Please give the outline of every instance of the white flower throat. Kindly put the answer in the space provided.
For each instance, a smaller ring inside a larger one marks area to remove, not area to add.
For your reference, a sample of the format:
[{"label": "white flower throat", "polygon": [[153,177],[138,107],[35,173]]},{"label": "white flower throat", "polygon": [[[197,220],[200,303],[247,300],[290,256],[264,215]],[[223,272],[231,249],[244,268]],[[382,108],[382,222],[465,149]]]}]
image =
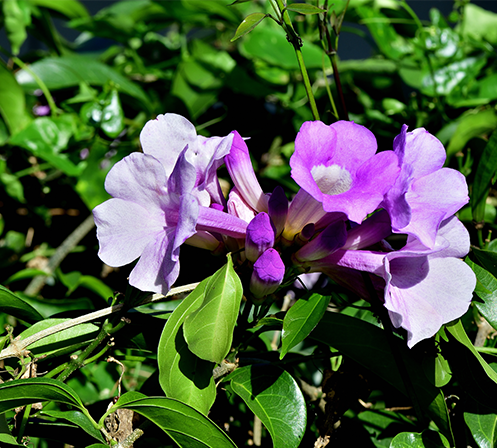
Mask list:
[{"label": "white flower throat", "polygon": [[351,188],[352,178],[348,171],[338,165],[333,164],[329,166],[319,165],[312,167],[311,174],[321,192],[330,195],[337,195],[346,192]]}]

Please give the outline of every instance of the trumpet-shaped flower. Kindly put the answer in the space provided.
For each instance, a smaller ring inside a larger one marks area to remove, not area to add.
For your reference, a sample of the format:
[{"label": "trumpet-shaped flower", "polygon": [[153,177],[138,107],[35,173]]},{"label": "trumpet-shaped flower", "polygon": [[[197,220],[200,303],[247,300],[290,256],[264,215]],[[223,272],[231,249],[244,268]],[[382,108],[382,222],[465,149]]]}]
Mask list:
[{"label": "trumpet-shaped flower", "polygon": [[458,171],[443,167],[446,157],[446,153],[441,142],[422,128],[416,129],[412,132],[407,133],[407,126],[403,125],[401,133],[394,139],[394,151],[398,156],[401,172],[394,185],[386,194],[383,205],[391,216],[393,232],[416,236],[424,246],[430,248],[434,246],[438,228],[443,220],[448,218],[468,202],[468,189],[464,176]]},{"label": "trumpet-shaped flower", "polygon": [[[201,206],[202,193],[199,198],[199,175],[198,168],[188,161],[188,146],[178,154],[173,170],[169,171],[169,164],[173,161],[164,157],[162,161],[151,155],[134,153],[126,157],[112,168],[105,181],[105,188],[113,198],[96,207],[94,213],[100,247],[98,256],[109,266],[123,266],[140,257],[129,278],[130,284],[144,291],[166,293],[179,275],[179,256],[180,246],[198,230],[210,233],[218,233],[239,238],[245,238],[246,222],[212,207]],[[205,164],[207,170],[212,169],[213,164]],[[200,178],[208,179],[206,175]]]},{"label": "trumpet-shaped flower", "polygon": [[370,213],[374,211],[383,200],[383,196],[394,183],[399,171],[397,157],[393,151],[387,151],[376,154],[377,146],[375,138],[369,130],[352,122],[339,121],[329,126],[318,121],[313,122],[305,122],[298,133],[295,143],[295,151],[290,160],[292,170],[291,174],[296,183],[317,201],[322,203],[325,212],[342,212],[352,221],[359,223]]}]

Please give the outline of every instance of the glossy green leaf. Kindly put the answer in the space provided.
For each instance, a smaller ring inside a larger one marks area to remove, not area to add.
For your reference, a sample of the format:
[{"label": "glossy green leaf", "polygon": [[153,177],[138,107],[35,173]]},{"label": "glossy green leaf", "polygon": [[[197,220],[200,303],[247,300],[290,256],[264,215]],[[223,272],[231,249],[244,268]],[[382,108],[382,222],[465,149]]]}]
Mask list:
[{"label": "glossy green leaf", "polygon": [[220,364],[231,349],[234,329],[240,306],[243,293],[242,285],[239,277],[234,270],[231,256],[228,254],[228,260],[225,266],[219,270],[211,277],[204,290],[202,305],[186,317],[183,328],[185,339],[191,352],[202,359]]},{"label": "glossy green leaf", "polygon": [[[396,359],[393,353],[384,331],[380,328],[364,321],[338,313],[327,312],[312,332],[310,337],[333,347],[375,373],[407,396],[404,378],[399,372]],[[421,407],[426,410],[446,437],[451,437],[450,420],[442,391],[433,385],[424,374],[422,367],[411,354],[405,343],[399,339],[396,339],[396,352],[402,356],[402,360],[408,373]],[[381,363],[377,362],[381,358]]]},{"label": "glossy green leaf", "polygon": [[9,434],[1,433],[0,434],[0,442],[1,446],[10,446],[25,447],[24,443],[23,445],[18,443],[16,438]]},{"label": "glossy green leaf", "polygon": [[437,432],[429,430],[427,430],[420,433],[406,433],[408,432],[401,433],[394,437],[390,445],[390,448],[441,448],[443,447],[450,448],[450,445],[446,438],[441,434]]},{"label": "glossy green leaf", "polygon": [[159,382],[166,396],[177,399],[194,407],[206,415],[215,400],[216,392],[215,384],[212,375],[213,363],[200,359],[189,350],[183,335],[183,324],[187,316],[200,307],[204,299],[204,291],[210,278],[206,278],[196,288],[174,311],[165,324],[159,343],[158,350]]},{"label": "glossy green leaf", "polygon": [[289,373],[275,366],[258,364],[239,368],[226,378],[230,383],[232,390],[241,397],[254,414],[258,416],[271,435],[274,448],[298,447],[306,428],[306,404],[300,388]]},{"label": "glossy green leaf", "polygon": [[57,380],[40,378],[23,379],[10,381],[0,384],[0,413],[19,407],[38,402],[45,401],[53,401],[70,405],[84,411],[85,409],[78,395],[74,390],[65,384]]},{"label": "glossy green leaf", "polygon": [[0,285],[0,311],[26,321],[31,322],[42,321],[43,317],[37,310],[6,288]]},{"label": "glossy green leaf", "polygon": [[[150,102],[147,96],[139,85],[130,81],[114,69],[94,59],[87,56],[75,55],[54,58],[56,57],[42,59],[30,65],[30,69],[40,77],[47,86],[48,90],[54,90],[78,86],[82,81],[92,85],[102,86],[112,81],[118,90],[140,100],[145,107],[149,106]],[[36,81],[28,72],[22,70],[16,73],[16,78],[20,85],[25,89],[32,92],[38,88]]]},{"label": "glossy green leaf", "polygon": [[497,277],[497,252],[489,250],[484,250],[473,247],[472,250],[481,265],[495,277]]},{"label": "glossy green leaf", "polygon": [[315,327],[324,314],[328,305],[330,300],[330,296],[323,296],[319,294],[308,294],[297,301],[288,311],[284,319],[281,339],[282,343],[280,358],[281,360],[288,351],[306,338]]},{"label": "glossy green leaf", "polygon": [[483,221],[485,212],[486,201],[492,181],[492,179],[497,170],[497,133],[495,130],[486,145],[475,173],[471,198],[471,205],[473,213],[473,219],[477,222]]},{"label": "glossy green leaf", "polygon": [[99,126],[108,137],[115,138],[121,133],[124,128],[124,115],[119,98],[118,90],[113,89],[106,97],[96,102],[86,103],[81,109],[80,114],[85,122],[91,124],[95,124]]},{"label": "glossy green leaf", "polygon": [[326,11],[322,9],[310,4],[302,3],[292,3],[287,5],[285,9],[291,11],[306,15],[316,14],[323,13]]},{"label": "glossy green leaf", "polygon": [[54,10],[62,14],[71,19],[81,18],[84,17],[88,17],[88,12],[82,3],[77,0],[62,0],[64,1],[56,0],[29,0],[32,4]]},{"label": "glossy green leaf", "polygon": [[244,19],[238,27],[233,38],[232,37],[231,42],[232,42],[240,38],[245,35],[251,31],[268,16],[264,13],[259,12],[251,14]]},{"label": "glossy green leaf", "polygon": [[463,15],[464,19],[461,28],[462,37],[470,37],[479,41],[483,40],[497,45],[497,14],[474,4],[465,4]]},{"label": "glossy green leaf", "polygon": [[[32,344],[28,348],[29,351],[37,356],[54,354],[58,351],[81,343],[93,339],[98,333],[99,329],[96,325],[89,323],[85,323],[67,329],[57,333],[48,336]],[[71,319],[46,319],[38,322],[22,332],[19,336],[21,340],[40,332],[46,329]]]},{"label": "glossy green leaf", "polygon": [[65,420],[80,427],[82,429],[87,433],[96,439],[102,442],[106,442],[101,432],[97,429],[94,426],[87,416],[82,413],[82,412],[74,410],[68,411],[44,410],[40,414],[55,418]]},{"label": "glossy green leaf", "polygon": [[44,276],[50,275],[46,272],[38,269],[31,268],[27,268],[19,271],[14,274],[7,279],[4,283],[9,284],[13,282],[26,279],[41,275]]},{"label": "glossy green leaf", "polygon": [[81,173],[85,166],[85,162],[81,162],[77,165],[72,162],[67,154],[62,152],[67,147],[69,140],[76,130],[76,117],[70,114],[66,114],[56,118],[40,117],[33,121],[25,128],[10,139],[10,144],[22,147],[29,151],[34,155],[43,159],[69,176],[77,176]]},{"label": "glossy green leaf", "polygon": [[6,33],[10,43],[13,55],[18,54],[22,45],[27,37],[26,26],[30,24],[31,21],[29,5],[24,0],[4,0],[2,3],[3,16]]},{"label": "glossy green leaf", "polygon": [[161,397],[155,397],[153,398],[143,398],[127,402],[122,404],[118,402],[115,407],[125,409],[130,409],[142,415],[157,425],[182,448],[232,448],[236,446],[223,431],[210,420],[195,409],[179,401],[173,399]]},{"label": "glossy green leaf", "polygon": [[497,417],[496,413],[481,405],[475,402],[470,402],[466,408],[464,414],[464,420],[471,432],[471,433],[479,448],[494,448],[497,444]]},{"label": "glossy green leaf", "polygon": [[448,362],[441,353],[438,353],[434,356],[431,354],[426,355],[423,359],[422,366],[425,374],[432,384],[439,388],[444,386],[449,383],[452,378],[452,373]]},{"label": "glossy green leaf", "polygon": [[466,258],[466,263],[472,268],[477,278],[477,286],[476,284],[475,292],[483,302],[475,300],[474,303],[478,310],[493,327],[497,329],[497,278],[488,271],[470,260]]},{"label": "glossy green leaf", "polygon": [[8,127],[11,134],[14,134],[21,130],[30,121],[30,117],[27,115],[25,107],[25,95],[23,90],[17,82],[13,74],[2,64],[0,64],[0,113]]},{"label": "glossy green leaf", "polygon": [[477,112],[466,115],[460,119],[456,130],[447,147],[447,163],[452,156],[463,150],[467,142],[473,138],[486,134],[497,128],[497,115],[493,109],[485,109]]}]

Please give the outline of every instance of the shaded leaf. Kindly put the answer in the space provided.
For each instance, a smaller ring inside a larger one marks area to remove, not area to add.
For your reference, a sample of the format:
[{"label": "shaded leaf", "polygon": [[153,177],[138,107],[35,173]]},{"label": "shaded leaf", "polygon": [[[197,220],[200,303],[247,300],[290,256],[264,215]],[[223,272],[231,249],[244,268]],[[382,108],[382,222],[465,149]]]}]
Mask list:
[{"label": "shaded leaf", "polygon": [[187,316],[201,306],[204,298],[204,289],[211,278],[207,278],[200,283],[193,292],[186,297],[170,316],[165,325],[159,342],[158,351],[159,381],[166,396],[177,399],[194,407],[203,413],[207,414],[215,399],[216,392],[215,385],[212,375],[212,371],[214,364],[203,360],[191,353],[183,336],[183,330],[182,326]]},{"label": "shaded leaf", "polygon": [[37,310],[6,288],[0,285],[0,311],[26,321],[30,322],[43,320],[43,317]]},{"label": "shaded leaf", "polygon": [[245,18],[238,27],[233,38],[232,37],[231,42],[236,40],[245,35],[251,31],[268,16],[264,13],[253,13],[246,17]]},{"label": "shaded leaf", "polygon": [[183,330],[185,338],[192,353],[205,360],[220,364],[231,348],[233,333],[241,302],[243,291],[240,279],[234,270],[231,255],[228,255],[228,260],[225,266],[219,270],[211,277],[204,290],[202,305],[186,317]]},{"label": "shaded leaf", "polygon": [[77,0],[66,0],[62,1],[52,0],[29,0],[31,4],[39,6],[48,8],[56,11],[62,14],[71,19],[86,17],[89,15],[84,5]]},{"label": "shaded leaf", "polygon": [[443,447],[450,448],[450,445],[446,438],[441,434],[437,432],[429,430],[426,430],[421,433],[408,433],[406,432],[398,434],[392,441],[389,448],[441,448]]},{"label": "shaded leaf", "polygon": [[330,296],[323,296],[319,294],[308,294],[297,301],[288,311],[284,319],[281,339],[282,343],[280,358],[281,360],[289,350],[305,339],[317,324],[324,314],[328,305],[330,300]]},{"label": "shaded leaf", "polygon": [[306,428],[306,404],[301,391],[294,379],[289,373],[275,366],[258,364],[239,368],[227,377],[234,392],[242,398],[247,405],[259,418],[271,434],[274,448],[297,447],[302,439]]},{"label": "shaded leaf", "polygon": [[0,384],[0,413],[19,407],[42,401],[54,401],[70,405],[82,410],[86,410],[85,409],[78,395],[72,388],[57,380],[40,378],[30,378],[10,381]]},{"label": "shaded leaf", "polygon": [[24,92],[17,82],[13,74],[2,64],[0,64],[0,113],[8,127],[11,134],[14,134],[21,130],[31,119],[27,114],[25,108],[25,96]]},{"label": "shaded leaf", "polygon": [[65,420],[80,427],[82,429],[87,433],[98,440],[105,442],[105,440],[101,432],[93,426],[93,425],[86,415],[79,411],[74,410],[70,411],[43,410],[40,415],[45,415],[51,417]]},{"label": "shaded leaf", "polygon": [[288,5],[287,5],[285,9],[291,11],[306,15],[323,13],[326,11],[322,9],[310,4],[302,3],[293,3]]},{"label": "shaded leaf", "polygon": [[118,402],[114,408],[130,409],[144,416],[158,426],[172,438],[180,447],[187,448],[232,448],[236,446],[223,431],[210,420],[195,409],[185,404],[173,399],[161,397],[156,397],[152,398],[143,398],[127,402],[122,404]]},{"label": "shaded leaf", "polygon": [[100,100],[95,102],[87,103],[81,108],[80,114],[85,122],[89,124],[96,124],[102,129],[105,134],[111,138],[115,138],[121,133],[124,128],[124,115],[117,90],[113,89],[110,93]]},{"label": "shaded leaf", "polygon": [[467,258],[466,262],[473,270],[477,278],[477,284],[475,290],[475,292],[483,302],[477,301],[473,302],[478,310],[493,327],[497,329],[497,279],[489,272],[487,270],[476,264]]}]

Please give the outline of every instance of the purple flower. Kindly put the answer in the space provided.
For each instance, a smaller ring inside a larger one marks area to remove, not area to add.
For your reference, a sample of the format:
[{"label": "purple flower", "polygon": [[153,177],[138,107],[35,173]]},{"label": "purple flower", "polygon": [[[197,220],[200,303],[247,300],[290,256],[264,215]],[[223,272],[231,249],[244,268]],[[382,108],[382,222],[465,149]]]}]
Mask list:
[{"label": "purple flower", "polygon": [[[469,266],[461,260],[469,251],[469,236],[467,230],[454,216],[441,223],[433,249],[429,249],[424,246],[415,237],[409,236],[407,243],[402,249],[395,251],[385,246],[391,252],[382,252],[363,250],[347,250],[341,249],[319,260],[301,263],[311,272],[324,272],[335,280],[364,297],[371,300],[361,277],[361,271],[374,274],[373,283],[377,290],[383,290],[384,302],[394,326],[406,329],[408,333],[408,346],[411,347],[421,340],[433,336],[442,325],[460,317],[466,312],[470,304],[476,281],[475,275]],[[359,246],[358,226],[344,247]],[[370,228],[367,228],[365,240],[372,241]]]},{"label": "purple flower", "polygon": [[403,125],[401,133],[394,140],[394,151],[398,156],[401,172],[394,185],[386,194],[382,205],[390,213],[393,231],[397,233],[403,233],[415,236],[428,248],[433,247],[439,225],[443,220],[448,218],[456,212],[469,201],[467,184],[463,175],[458,171],[443,167],[447,155],[441,142],[422,128],[407,133],[407,126]]},{"label": "purple flower", "polygon": [[295,253],[295,257],[299,262],[317,260],[323,258],[341,248],[345,243],[347,239],[347,232],[345,224],[342,220],[332,224],[327,227],[315,238]]},{"label": "purple flower", "polygon": [[256,299],[262,298],[276,291],[284,278],[285,270],[284,264],[278,252],[274,249],[270,248],[263,253],[254,264],[252,276],[250,282],[250,290]]},{"label": "purple flower", "polygon": [[225,202],[217,177],[216,171],[223,164],[225,156],[229,153],[233,138],[232,134],[225,137],[212,137],[208,138],[197,135],[195,128],[187,119],[179,115],[170,113],[163,115],[158,115],[156,119],[146,123],[140,135],[140,140],[144,153],[153,156],[161,162],[168,178],[173,170],[181,152],[187,147],[186,158],[191,165],[195,168],[196,176],[192,194],[197,197],[201,205],[208,206],[212,203],[224,206]]},{"label": "purple flower", "polygon": [[251,208],[256,212],[268,212],[268,197],[264,194],[256,177],[251,161],[247,146],[243,138],[239,135],[237,131],[233,131],[231,135],[233,135],[233,142],[229,153],[224,159],[227,169],[241,199]]},{"label": "purple flower", "polygon": [[[212,196],[206,199],[205,193],[208,189],[210,172],[217,163],[218,151],[224,144],[210,144],[201,139],[204,148],[214,159],[212,163],[199,156],[191,154],[190,147],[186,146],[176,154],[175,161],[167,150],[167,145],[161,144],[161,149],[167,153],[162,159],[156,149],[148,146],[153,138],[149,135],[141,142],[146,150],[156,155],[134,153],[126,157],[112,168],[105,181],[105,189],[113,198],[94,208],[94,214],[100,247],[98,256],[109,266],[123,266],[140,257],[129,278],[130,284],[144,291],[167,293],[179,275],[179,256],[180,246],[199,231],[199,235],[192,239],[192,244],[210,249],[214,248],[216,238],[212,235],[217,233],[244,239],[247,223],[214,207],[207,207],[202,204],[210,205]],[[174,154],[181,139],[178,130],[187,121],[178,116],[161,116],[171,120],[179,126],[168,136]],[[189,140],[191,130],[187,129],[185,140],[194,146],[199,142]],[[160,118],[158,122],[163,126],[165,118]],[[149,129],[156,129],[154,123]],[[192,157],[196,165],[189,161]]]},{"label": "purple flower", "polygon": [[359,223],[381,203],[384,195],[396,180],[399,170],[397,158],[393,151],[387,151],[376,154],[377,146],[375,138],[369,130],[352,122],[340,121],[328,126],[318,121],[313,122],[305,122],[298,133],[295,143],[295,151],[290,160],[292,170],[291,174],[296,183],[317,201],[322,202],[325,212],[342,212],[352,221]]},{"label": "purple flower", "polygon": [[273,247],[275,239],[275,232],[268,214],[263,212],[261,212],[254,217],[247,227],[245,242],[245,254],[247,259],[252,262],[255,262],[260,256],[264,252],[268,249]]},{"label": "purple flower", "polygon": [[269,198],[268,203],[268,209],[269,215],[275,227],[275,232],[276,236],[279,236],[283,230],[288,215],[288,211],[289,203],[285,193],[281,186],[277,186],[272,193]]}]

